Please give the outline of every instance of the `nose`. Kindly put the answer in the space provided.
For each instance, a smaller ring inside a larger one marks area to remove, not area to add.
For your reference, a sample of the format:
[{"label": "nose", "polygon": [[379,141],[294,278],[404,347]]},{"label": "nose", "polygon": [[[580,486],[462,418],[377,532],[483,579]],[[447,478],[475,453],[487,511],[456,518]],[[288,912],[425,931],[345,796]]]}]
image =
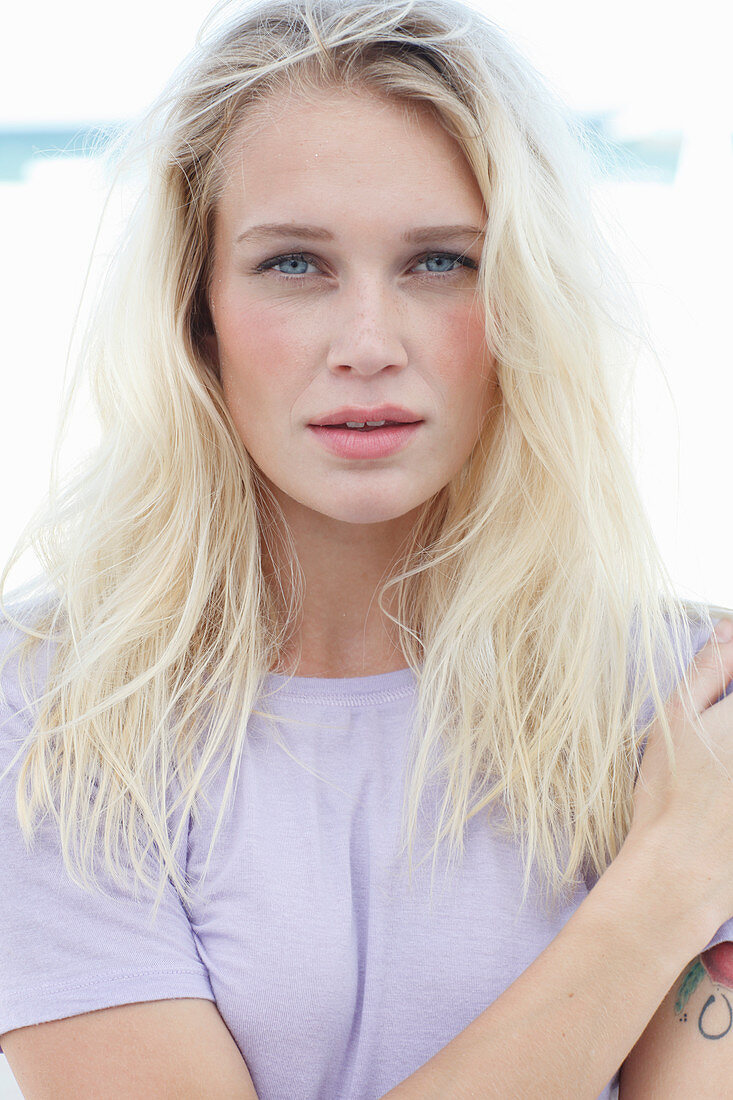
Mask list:
[{"label": "nose", "polygon": [[338,307],[331,301],[331,337],[327,361],[328,369],[339,373],[349,370],[366,375],[377,373],[387,367],[404,368],[407,363],[407,353],[404,341],[405,318],[404,311],[396,300],[394,291],[383,285],[378,285],[375,280],[360,280],[358,286],[353,286],[350,292],[345,292]]}]

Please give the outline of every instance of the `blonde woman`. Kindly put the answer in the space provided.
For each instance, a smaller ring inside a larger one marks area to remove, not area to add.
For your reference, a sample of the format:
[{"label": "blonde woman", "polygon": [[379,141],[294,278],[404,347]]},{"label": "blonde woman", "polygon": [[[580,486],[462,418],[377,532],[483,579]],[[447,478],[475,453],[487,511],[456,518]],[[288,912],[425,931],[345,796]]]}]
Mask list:
[{"label": "blonde woman", "polygon": [[36,588],[4,603],[3,649],[0,1039],[26,1098],[161,1097],[285,1100],[607,1097],[619,1082],[621,1098],[725,1096],[732,1071],[733,807],[728,771],[733,763],[733,643],[713,637],[710,609],[685,607],[673,591],[638,497],[620,432],[632,305],[588,205],[590,158],[566,111],[491,21],[456,0],[263,0],[217,7],[161,99],[126,137],[125,164],[146,168],[139,200],[90,320],[77,371],[90,383],[102,431],[98,448],[57,487],[20,543],[34,546],[43,567]]}]

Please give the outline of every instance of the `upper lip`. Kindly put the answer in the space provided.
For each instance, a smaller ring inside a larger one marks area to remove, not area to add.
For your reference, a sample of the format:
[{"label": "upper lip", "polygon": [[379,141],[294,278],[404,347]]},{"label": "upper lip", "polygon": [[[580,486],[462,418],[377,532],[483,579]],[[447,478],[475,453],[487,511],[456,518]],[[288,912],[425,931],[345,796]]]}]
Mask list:
[{"label": "upper lip", "polygon": [[402,423],[409,423],[418,422],[423,419],[404,407],[389,405],[383,405],[375,408],[343,407],[319,417],[309,423],[315,426],[344,424],[348,422],[359,422],[387,420]]}]

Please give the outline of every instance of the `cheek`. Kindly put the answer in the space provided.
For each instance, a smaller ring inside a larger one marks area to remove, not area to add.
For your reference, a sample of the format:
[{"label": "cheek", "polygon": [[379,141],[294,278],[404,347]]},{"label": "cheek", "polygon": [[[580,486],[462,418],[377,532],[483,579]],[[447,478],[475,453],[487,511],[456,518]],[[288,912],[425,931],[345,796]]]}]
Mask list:
[{"label": "cheek", "polygon": [[[296,370],[297,335],[291,333],[281,317],[274,318],[271,311],[249,307],[245,310],[220,310],[217,319],[218,343],[222,385],[227,403],[234,415],[236,409],[251,411],[254,407],[260,415],[265,416],[275,393],[282,398],[287,389],[288,376]],[[277,372],[278,386],[272,387],[273,372]]]},{"label": "cheek", "polygon": [[468,305],[462,305],[442,314],[439,328],[431,334],[431,344],[435,348],[437,360],[436,367],[444,384],[447,400],[460,406],[481,404],[490,397],[494,369],[494,365],[486,346],[484,321],[480,311]]}]

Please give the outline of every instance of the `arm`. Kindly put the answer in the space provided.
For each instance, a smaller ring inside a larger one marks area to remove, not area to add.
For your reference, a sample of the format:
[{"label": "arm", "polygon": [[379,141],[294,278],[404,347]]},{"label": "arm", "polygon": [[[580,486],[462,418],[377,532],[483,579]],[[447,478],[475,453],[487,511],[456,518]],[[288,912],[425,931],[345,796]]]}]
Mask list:
[{"label": "arm", "polygon": [[130,1003],[11,1030],[2,1035],[0,1042],[25,1100],[77,1100],[81,1097],[93,1097],[97,1100],[235,1100],[258,1100],[247,1066],[213,1001],[197,998],[175,999]]},{"label": "arm", "polygon": [[[692,724],[688,700],[675,691],[668,705],[677,769],[673,777],[658,723],[651,726],[634,795],[634,818],[622,849],[556,938],[504,993],[438,1053],[387,1095],[394,1100],[502,1100],[506,1095],[527,1100],[594,1100],[635,1046],[683,968],[704,948],[733,910],[730,870],[733,806],[730,796],[733,750],[730,734],[733,698],[718,700],[733,674],[733,640],[717,649],[710,641],[695,657],[691,671],[691,701],[711,744],[703,743]],[[630,1080],[634,1061],[627,1066]]]},{"label": "arm", "polygon": [[682,899],[678,879],[662,849],[648,844],[624,847],[555,939],[503,994],[437,1054],[385,1096],[393,1100],[497,1100],[510,1096],[530,1100],[595,1100],[636,1043],[685,963],[706,945],[718,927],[713,913],[694,910]]},{"label": "arm", "polygon": [[618,1100],[652,1100],[655,1096],[672,1100],[694,1096],[700,1100],[713,1100],[730,1094],[733,1090],[733,942],[723,942],[693,959],[684,969],[622,1066]]}]

